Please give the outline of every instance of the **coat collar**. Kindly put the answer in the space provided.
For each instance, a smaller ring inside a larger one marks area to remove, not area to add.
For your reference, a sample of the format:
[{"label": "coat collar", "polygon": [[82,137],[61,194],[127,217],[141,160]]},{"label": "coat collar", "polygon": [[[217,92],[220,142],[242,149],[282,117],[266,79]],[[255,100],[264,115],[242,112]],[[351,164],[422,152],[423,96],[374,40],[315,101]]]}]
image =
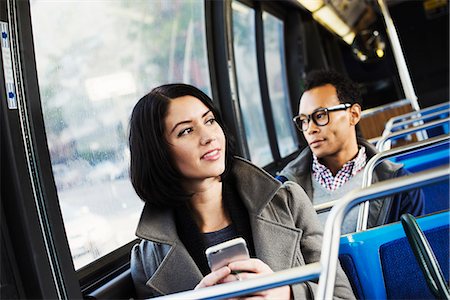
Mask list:
[{"label": "coat collar", "polygon": [[235,183],[240,196],[250,214],[259,215],[274,196],[282,185],[279,181],[273,178],[273,176],[244,159],[239,157],[235,157],[232,171],[232,175],[236,178]]},{"label": "coat collar", "polygon": [[280,220],[284,220],[282,216],[283,209],[267,209],[269,203],[278,197],[277,193],[282,184],[272,176],[244,159],[240,158],[235,158],[232,174],[236,178],[235,183],[240,197],[247,209],[249,214],[253,237],[254,245],[257,257],[262,258],[264,262],[270,266],[275,271],[279,271],[294,266],[296,257],[299,250],[300,240],[302,231],[294,226],[287,226]]},{"label": "coat collar", "polygon": [[286,166],[280,173],[280,175],[285,176],[289,180],[300,184],[307,194],[310,199],[312,199],[313,193],[312,183],[311,179],[312,169],[312,152],[309,147],[304,148],[296,158],[290,162]]},{"label": "coat collar", "polygon": [[[264,208],[277,192],[281,185],[279,181],[275,179],[268,173],[262,170],[243,158],[235,157],[233,163],[233,167],[230,174],[235,177],[238,192],[247,209],[249,214],[259,215]],[[161,243],[173,245],[176,241],[181,243],[176,232],[176,226],[174,218],[174,214],[172,210],[165,208],[158,208],[145,204],[137,229],[136,235],[141,238]]]},{"label": "coat collar", "polygon": [[[250,217],[255,249],[258,257],[264,257],[264,261],[271,266],[273,270],[281,270],[287,266],[294,266],[295,254],[298,249],[301,230],[285,226],[274,222],[261,216],[263,210],[273,198],[281,186],[280,182],[264,171],[244,159],[235,157],[230,175],[236,177],[235,181],[239,195],[247,209]],[[191,289],[202,279],[202,274],[178,237],[173,213],[170,209],[156,208],[145,205],[136,233],[138,237],[158,243],[169,244],[171,248],[156,272],[147,284],[162,294],[167,294],[179,291]]]},{"label": "coat collar", "polygon": [[[173,211],[169,209],[152,207],[148,205],[145,205],[135,234],[140,238],[157,243],[167,244],[171,246],[170,250],[164,258],[156,273],[148,280],[147,285],[148,285],[163,295],[186,290],[192,289],[203,277],[200,271],[177,235],[175,220]],[[185,276],[186,270],[190,270],[189,276]],[[160,256],[166,253],[159,253]]]}]

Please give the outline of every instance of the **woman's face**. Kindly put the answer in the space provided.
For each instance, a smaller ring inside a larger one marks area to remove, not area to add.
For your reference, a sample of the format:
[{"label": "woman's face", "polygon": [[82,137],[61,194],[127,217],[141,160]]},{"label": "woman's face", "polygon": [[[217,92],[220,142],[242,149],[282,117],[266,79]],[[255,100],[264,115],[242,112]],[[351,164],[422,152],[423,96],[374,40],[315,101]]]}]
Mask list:
[{"label": "woman's face", "polygon": [[165,125],[165,137],[169,144],[169,148],[176,167],[187,180],[203,180],[207,178],[220,176],[225,171],[225,138],[223,130],[215,120],[215,117],[208,107],[194,96],[183,96],[178,98],[172,99],[169,103],[168,112],[164,121]]}]

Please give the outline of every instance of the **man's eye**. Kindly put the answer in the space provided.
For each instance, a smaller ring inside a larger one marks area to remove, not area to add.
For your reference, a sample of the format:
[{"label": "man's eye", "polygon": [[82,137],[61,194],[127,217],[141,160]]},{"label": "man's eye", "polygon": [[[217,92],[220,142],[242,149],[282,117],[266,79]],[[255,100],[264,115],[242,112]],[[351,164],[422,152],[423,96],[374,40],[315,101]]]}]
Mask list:
[{"label": "man's eye", "polygon": [[191,128],[187,128],[182,130],[178,133],[177,137],[178,136],[179,137],[187,135],[194,130]]},{"label": "man's eye", "polygon": [[316,119],[323,119],[326,115],[326,113],[324,112],[317,112],[315,115]]},{"label": "man's eye", "polygon": [[308,118],[302,117],[304,118],[300,118],[299,120],[300,124],[304,124],[308,123]]}]

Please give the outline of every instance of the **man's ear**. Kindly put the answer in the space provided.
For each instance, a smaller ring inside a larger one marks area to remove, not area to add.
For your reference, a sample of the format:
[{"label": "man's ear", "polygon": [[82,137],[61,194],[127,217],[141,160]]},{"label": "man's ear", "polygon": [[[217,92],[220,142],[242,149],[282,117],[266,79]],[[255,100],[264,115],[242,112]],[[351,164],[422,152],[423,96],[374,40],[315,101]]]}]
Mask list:
[{"label": "man's ear", "polygon": [[360,120],[361,118],[361,106],[357,103],[355,103],[349,108],[351,117],[350,118],[350,123],[352,126],[356,126]]}]

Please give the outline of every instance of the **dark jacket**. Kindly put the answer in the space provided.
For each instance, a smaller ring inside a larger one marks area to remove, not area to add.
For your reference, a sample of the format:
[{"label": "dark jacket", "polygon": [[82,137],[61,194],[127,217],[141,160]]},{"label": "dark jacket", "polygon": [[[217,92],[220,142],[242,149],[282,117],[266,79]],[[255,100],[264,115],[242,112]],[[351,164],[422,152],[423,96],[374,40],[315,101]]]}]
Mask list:
[{"label": "dark jacket", "polygon": [[[380,199],[374,200],[370,202],[368,228],[399,221],[402,214],[407,213],[417,216],[424,214],[424,206],[423,193],[421,189],[416,189],[390,196]],[[313,192],[311,177],[312,173],[312,152],[308,146],[292,161],[280,172],[279,176],[283,176],[288,180],[298,183],[305,191],[312,200]],[[385,160],[376,167],[372,182],[373,183],[402,176],[409,174],[409,172],[403,168],[401,164],[396,164]],[[366,148],[367,161],[379,152],[374,147],[364,139],[358,139],[358,144]]]},{"label": "dark jacket", "polygon": [[[319,261],[322,242],[322,227],[308,198],[301,187],[291,182],[283,184],[276,180],[269,174],[245,160],[236,158],[230,175],[236,178],[236,189],[249,214],[251,228],[256,256],[267,264],[275,271],[286,269]],[[131,271],[138,297],[150,297],[158,295],[193,289],[203,277],[199,269],[178,237],[173,213],[171,209],[151,208],[145,205],[136,233],[143,240],[133,248],[131,255]],[[336,282],[335,297],[353,300],[354,296],[347,278],[339,265]],[[309,288],[304,283],[291,286],[295,298],[302,299],[310,298]],[[318,284],[308,282],[314,293]]]}]

